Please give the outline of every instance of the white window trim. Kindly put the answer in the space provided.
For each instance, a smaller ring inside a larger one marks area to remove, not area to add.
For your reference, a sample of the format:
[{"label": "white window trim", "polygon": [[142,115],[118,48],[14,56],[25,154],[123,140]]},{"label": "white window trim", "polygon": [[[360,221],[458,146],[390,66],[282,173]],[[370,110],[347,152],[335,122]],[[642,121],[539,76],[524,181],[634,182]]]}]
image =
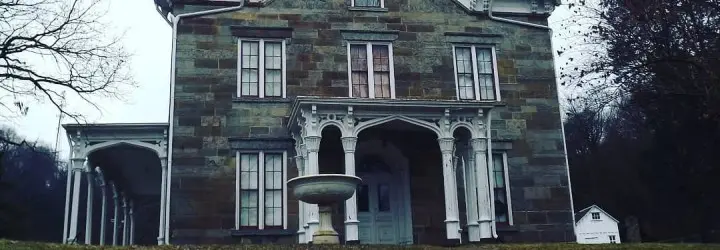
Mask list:
[{"label": "white window trim", "polygon": [[241,154],[256,154],[258,157],[258,214],[258,223],[257,228],[260,230],[264,229],[265,225],[265,219],[264,215],[265,209],[264,199],[265,185],[265,154],[282,154],[282,200],[282,225],[283,229],[287,229],[288,225],[287,220],[287,196],[287,151],[279,150],[269,150],[265,151],[251,150],[246,151],[238,150],[235,155],[235,161],[236,173],[235,180],[236,184],[235,197],[236,201],[235,208],[235,229],[240,229],[240,209],[240,198],[241,186],[240,182],[241,162]]},{"label": "white window trim", "polygon": [[[507,151],[492,151],[492,154],[498,155],[502,155],[504,182],[507,202],[508,219],[507,221],[508,225],[514,225],[512,205],[512,199],[510,191],[510,183],[508,170]],[[493,188],[493,204],[494,202],[494,186]],[[494,177],[494,171],[493,173],[493,179]],[[494,184],[494,180],[492,183]],[[494,210],[493,215],[494,217]]]},{"label": "white window trim", "polygon": [[[385,0],[378,0],[380,1],[380,5],[379,8],[385,8]],[[357,1],[355,0],[351,0],[351,5],[352,7],[356,7],[355,2]],[[360,6],[358,7],[367,8],[378,8],[376,7]]]},{"label": "white window trim", "polygon": [[[457,100],[463,100],[467,101],[467,99],[461,99],[459,93],[459,84],[457,76],[457,66],[456,47],[471,47],[471,56],[473,72],[473,76],[474,100],[479,101],[501,101],[499,86],[499,79],[497,67],[496,49],[495,46],[489,45],[461,44],[453,44],[452,48],[454,76],[456,88],[456,96]],[[477,48],[486,49],[491,49],[492,62],[493,68],[493,76],[494,94],[495,98],[492,100],[485,100],[481,98],[480,93],[478,74],[477,66],[476,51]]]},{"label": "white window trim", "polygon": [[[282,69],[281,72],[281,98],[286,98],[287,94],[287,79],[286,74],[287,68],[286,41],[283,39],[270,39],[248,38],[238,38],[237,59],[237,98],[265,98],[265,86],[264,77],[265,65],[264,61],[265,57],[264,52],[264,42],[281,42]],[[259,72],[258,79],[258,96],[242,96],[242,83],[241,78],[242,70],[242,42],[245,41],[259,42],[258,50],[259,54],[258,68]],[[272,98],[278,98],[277,96]]]},{"label": "white window trim", "polygon": [[392,43],[388,42],[382,42],[352,41],[348,41],[346,48],[347,60],[349,97],[353,98],[353,90],[351,60],[351,51],[350,49],[351,45],[366,45],[368,76],[368,98],[372,99],[376,98],[375,96],[374,81],[372,63],[372,45],[384,45],[388,46],[389,60],[390,95],[390,99],[396,99],[395,83],[394,68],[394,63],[393,48]]}]

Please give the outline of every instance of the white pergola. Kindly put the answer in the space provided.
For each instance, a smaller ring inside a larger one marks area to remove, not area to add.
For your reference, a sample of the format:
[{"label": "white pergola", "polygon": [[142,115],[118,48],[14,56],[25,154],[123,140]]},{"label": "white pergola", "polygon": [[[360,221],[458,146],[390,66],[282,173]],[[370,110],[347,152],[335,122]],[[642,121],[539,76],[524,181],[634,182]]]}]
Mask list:
[{"label": "white pergola", "polygon": [[[160,203],[158,234],[157,243],[164,244],[167,221],[167,187],[168,123],[154,123],[152,124],[64,124],[71,150],[69,158],[63,236],[63,244],[93,244],[106,245],[107,221],[112,228],[112,245],[133,245],[135,241],[135,229],[136,201],[132,198],[144,195],[159,195]],[[99,186],[101,193],[102,209],[100,215],[99,241],[93,243],[93,192],[95,185]],[[83,188],[81,183],[84,177],[87,181],[86,192],[87,197],[84,240],[78,239],[79,227],[80,196]],[[107,213],[107,197],[112,193],[113,213],[109,219]],[[148,173],[138,173],[142,169]]]}]

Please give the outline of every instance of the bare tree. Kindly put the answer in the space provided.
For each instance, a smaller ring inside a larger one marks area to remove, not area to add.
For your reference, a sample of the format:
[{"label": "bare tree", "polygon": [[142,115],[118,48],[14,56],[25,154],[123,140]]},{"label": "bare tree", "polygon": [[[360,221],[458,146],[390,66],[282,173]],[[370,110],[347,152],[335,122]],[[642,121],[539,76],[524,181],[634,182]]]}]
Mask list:
[{"label": "bare tree", "polygon": [[128,65],[128,56],[117,37],[109,37],[106,32],[106,26],[101,19],[104,14],[104,0],[0,0],[0,118],[16,117],[26,114],[31,103],[48,101],[58,109],[62,115],[78,120],[83,117],[80,113],[74,112],[63,105],[67,97],[77,96],[88,104],[97,108],[91,99],[95,97],[119,97],[123,86],[134,86],[129,74]]}]

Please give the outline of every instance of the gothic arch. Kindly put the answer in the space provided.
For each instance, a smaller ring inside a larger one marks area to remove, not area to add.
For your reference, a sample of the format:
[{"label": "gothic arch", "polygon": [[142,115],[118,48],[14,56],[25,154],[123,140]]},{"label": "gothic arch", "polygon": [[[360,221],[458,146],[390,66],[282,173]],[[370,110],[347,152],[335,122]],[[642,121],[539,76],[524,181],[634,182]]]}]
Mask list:
[{"label": "gothic arch", "polygon": [[85,148],[85,155],[88,156],[92,153],[98,150],[111,147],[123,145],[127,145],[134,146],[142,148],[147,149],[156,153],[158,157],[165,157],[164,150],[159,146],[151,144],[146,142],[131,140],[121,140],[117,141],[108,141],[92,145]]},{"label": "gothic arch", "polygon": [[393,115],[385,117],[369,120],[370,121],[361,122],[356,126],[352,136],[356,137],[365,129],[382,124],[389,122],[398,120],[402,121],[428,129],[436,133],[436,135],[441,136],[442,134],[439,127],[433,123],[414,118],[409,117],[401,115]]}]

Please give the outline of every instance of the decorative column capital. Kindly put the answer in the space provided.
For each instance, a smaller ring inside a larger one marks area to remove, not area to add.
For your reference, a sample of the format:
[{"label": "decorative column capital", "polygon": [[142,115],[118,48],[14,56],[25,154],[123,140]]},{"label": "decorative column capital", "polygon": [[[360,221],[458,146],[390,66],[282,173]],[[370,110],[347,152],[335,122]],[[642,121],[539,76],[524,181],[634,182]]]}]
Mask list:
[{"label": "decorative column capital", "polygon": [[441,152],[444,154],[452,154],[453,152],[454,147],[455,143],[455,138],[439,138],[436,140],[438,140]]},{"label": "decorative column capital", "polygon": [[160,161],[161,165],[162,168],[166,168],[167,166],[167,157],[160,157]]},{"label": "decorative column capital", "polygon": [[305,146],[308,152],[313,152],[315,153],[319,152],[319,148],[321,140],[321,136],[307,136],[303,138],[303,139]]},{"label": "decorative column capital", "polygon": [[487,139],[485,138],[473,138],[469,141],[471,142],[473,152],[486,152],[487,150]]},{"label": "decorative column capital", "polygon": [[357,137],[342,137],[341,139],[344,151],[346,152],[344,153],[354,153],[356,149],[357,139]]}]

